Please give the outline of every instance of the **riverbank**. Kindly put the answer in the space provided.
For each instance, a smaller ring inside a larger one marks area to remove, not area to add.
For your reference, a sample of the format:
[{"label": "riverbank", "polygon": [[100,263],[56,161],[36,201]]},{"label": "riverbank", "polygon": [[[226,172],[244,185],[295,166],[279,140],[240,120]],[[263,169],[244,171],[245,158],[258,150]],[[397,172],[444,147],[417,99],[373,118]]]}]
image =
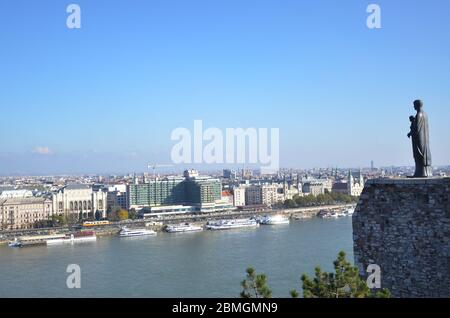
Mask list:
[{"label": "riverbank", "polygon": [[[340,211],[355,207],[355,204],[340,204],[336,205],[319,206],[299,208],[275,210],[255,211],[235,211],[219,212],[199,214],[188,214],[169,216],[165,216],[152,219],[146,219],[130,220],[119,222],[112,222],[108,225],[99,226],[90,229],[95,231],[96,235],[100,237],[107,236],[117,235],[123,225],[132,228],[143,227],[147,227],[157,231],[162,231],[164,226],[168,224],[174,224],[187,222],[203,226],[209,221],[214,221],[224,219],[228,219],[247,218],[259,216],[280,214],[293,219],[303,219],[316,217],[319,212],[323,210],[332,211]],[[23,236],[46,235],[58,233],[59,234],[70,233],[76,229],[73,227],[65,226],[65,227],[34,229],[29,229],[0,231],[0,245],[7,243],[15,238]]]}]

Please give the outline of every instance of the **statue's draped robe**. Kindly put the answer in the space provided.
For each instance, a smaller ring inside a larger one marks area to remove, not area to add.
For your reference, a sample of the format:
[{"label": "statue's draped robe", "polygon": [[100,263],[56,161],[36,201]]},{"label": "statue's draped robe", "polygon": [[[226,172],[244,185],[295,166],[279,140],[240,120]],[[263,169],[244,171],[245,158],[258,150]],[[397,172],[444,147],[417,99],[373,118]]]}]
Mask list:
[{"label": "statue's draped robe", "polygon": [[413,144],[414,158],[416,162],[416,176],[429,176],[429,169],[431,165],[431,154],[430,150],[429,139],[428,118],[425,112],[422,111],[417,114],[414,121],[413,127],[414,127],[412,136],[413,138]]}]

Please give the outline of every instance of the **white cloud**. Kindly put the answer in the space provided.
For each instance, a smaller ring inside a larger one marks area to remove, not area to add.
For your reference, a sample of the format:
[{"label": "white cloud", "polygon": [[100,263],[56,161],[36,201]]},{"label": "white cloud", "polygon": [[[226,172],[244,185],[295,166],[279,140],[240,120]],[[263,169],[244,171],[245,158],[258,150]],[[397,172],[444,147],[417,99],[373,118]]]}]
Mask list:
[{"label": "white cloud", "polygon": [[54,153],[47,147],[37,146],[39,147],[35,147],[32,151],[33,153],[43,155],[50,155]]}]

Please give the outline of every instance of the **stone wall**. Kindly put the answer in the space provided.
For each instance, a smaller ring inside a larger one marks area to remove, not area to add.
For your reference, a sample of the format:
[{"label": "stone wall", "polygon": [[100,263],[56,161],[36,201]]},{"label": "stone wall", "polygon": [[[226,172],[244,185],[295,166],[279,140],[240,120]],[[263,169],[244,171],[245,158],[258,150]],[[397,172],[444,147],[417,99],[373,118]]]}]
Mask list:
[{"label": "stone wall", "polygon": [[450,178],[412,179],[382,179],[370,180],[365,187],[353,217],[353,229],[355,264],[359,269],[362,276],[367,277],[366,269],[369,264],[378,264],[381,268],[381,282],[382,288],[388,288],[394,297],[450,297]]}]

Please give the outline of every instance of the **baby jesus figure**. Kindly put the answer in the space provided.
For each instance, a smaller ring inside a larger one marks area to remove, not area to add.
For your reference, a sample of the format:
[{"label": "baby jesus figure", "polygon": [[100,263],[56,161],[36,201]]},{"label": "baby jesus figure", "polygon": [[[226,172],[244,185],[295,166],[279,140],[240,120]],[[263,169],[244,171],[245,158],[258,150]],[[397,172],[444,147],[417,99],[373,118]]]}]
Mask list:
[{"label": "baby jesus figure", "polygon": [[410,131],[407,136],[408,136],[409,139],[412,135],[414,123],[415,118],[414,116],[410,116],[409,119],[411,123],[410,130]]}]

